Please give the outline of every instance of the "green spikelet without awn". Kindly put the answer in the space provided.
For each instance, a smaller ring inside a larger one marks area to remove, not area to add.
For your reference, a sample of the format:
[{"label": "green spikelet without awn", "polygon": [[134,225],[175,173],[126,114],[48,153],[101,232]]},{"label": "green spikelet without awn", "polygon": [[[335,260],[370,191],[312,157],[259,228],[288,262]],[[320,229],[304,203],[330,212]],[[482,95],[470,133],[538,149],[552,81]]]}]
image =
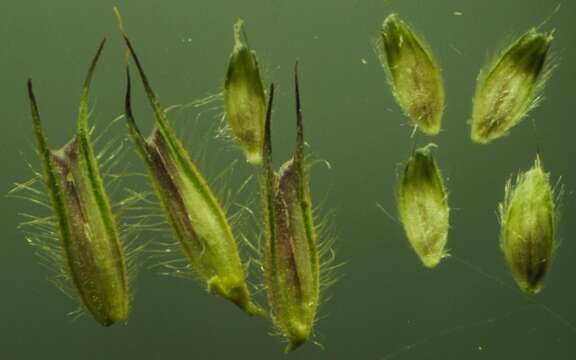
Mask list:
[{"label": "green spikelet without awn", "polygon": [[539,101],[538,95],[542,90],[550,72],[549,59],[549,51],[553,38],[552,34],[540,33],[532,29],[519,38],[507,49],[497,56],[492,64],[480,73],[478,77],[476,93],[474,99],[471,127],[471,137],[474,142],[484,144],[505,136],[511,128],[518,124]]},{"label": "green spikelet without awn", "polygon": [[501,247],[516,283],[523,291],[534,294],[540,292],[543,286],[543,281],[552,261],[556,246],[557,226],[558,216],[553,188],[550,183],[549,174],[544,171],[540,158],[537,157],[531,169],[518,175],[515,182],[509,181],[506,185],[504,202],[500,204],[499,208],[501,224]]},{"label": "green spikelet without awn", "polygon": [[243,150],[247,161],[255,166],[262,162],[262,155],[264,131],[264,124],[266,112],[266,103],[263,84],[260,75],[256,53],[252,50],[242,41],[241,36],[243,21],[239,19],[234,28],[235,44],[230,57],[224,85],[224,102],[226,118],[229,128]]},{"label": "green spikelet without awn", "polygon": [[422,132],[428,135],[436,135],[440,132],[444,106],[444,88],[441,73],[428,47],[404,21],[396,14],[391,14],[384,21],[381,32],[380,60],[387,71],[388,78],[396,100],[406,114]]},{"label": "green spikelet without awn", "polygon": [[446,256],[445,247],[447,240],[449,228],[449,209],[447,194],[442,176],[430,150],[436,145],[430,144],[424,147],[417,149],[405,167],[400,183],[397,196],[398,200],[398,210],[401,222],[404,228],[407,238],[422,262],[426,267],[433,268]]},{"label": "green spikelet without awn", "polygon": [[50,150],[43,131],[31,81],[28,84],[28,92],[31,105],[32,116],[39,154],[41,158],[44,172],[44,180],[50,196],[68,272],[83,305],[100,324],[107,326],[117,322],[126,320],[129,310],[129,293],[126,262],[122,246],[108,197],[105,191],[90,139],[88,124],[88,92],[91,79],[104,44],[104,40],[100,46],[86,77],[82,90],[76,135],[68,144],[56,151]]}]

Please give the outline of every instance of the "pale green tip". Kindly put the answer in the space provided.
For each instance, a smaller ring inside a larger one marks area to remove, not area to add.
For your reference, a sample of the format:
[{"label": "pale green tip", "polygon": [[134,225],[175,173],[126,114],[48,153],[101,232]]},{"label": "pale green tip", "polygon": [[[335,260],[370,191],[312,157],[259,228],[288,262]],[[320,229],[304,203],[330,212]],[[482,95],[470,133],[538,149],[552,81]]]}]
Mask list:
[{"label": "pale green tip", "polygon": [[311,328],[303,324],[292,324],[289,335],[289,342],[284,349],[285,353],[291,352],[297,349],[305,343],[309,337]]},{"label": "pale green tip", "polygon": [[535,295],[539,294],[543,288],[543,286],[542,282],[539,282],[535,284],[532,284],[528,282],[519,282],[518,285],[522,291],[528,294]]},{"label": "pale green tip", "polygon": [[244,45],[243,41],[242,40],[242,31],[244,23],[244,19],[238,19],[234,25],[234,30],[235,48],[243,47]]},{"label": "pale green tip", "polygon": [[421,259],[422,262],[425,267],[431,269],[436,267],[444,257],[444,254],[433,254],[435,255],[422,256]]},{"label": "pale green tip", "polygon": [[246,161],[250,164],[256,166],[261,164],[262,162],[262,154],[259,152],[245,152]]}]

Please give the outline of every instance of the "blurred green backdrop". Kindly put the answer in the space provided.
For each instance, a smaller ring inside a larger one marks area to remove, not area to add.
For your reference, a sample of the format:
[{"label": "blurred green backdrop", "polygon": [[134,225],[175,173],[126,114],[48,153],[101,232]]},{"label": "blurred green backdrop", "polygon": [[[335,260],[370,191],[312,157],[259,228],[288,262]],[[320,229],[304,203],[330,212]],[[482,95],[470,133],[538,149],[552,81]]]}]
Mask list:
[{"label": "blurred green backdrop", "polygon": [[[480,67],[507,41],[549,18],[561,2],[550,0],[495,0],[475,1],[381,0],[139,1],[5,0],[0,7],[0,120],[1,193],[7,193],[14,183],[31,177],[26,161],[36,164],[25,86],[26,78],[33,77],[50,144],[58,147],[73,134],[81,80],[99,40],[105,36],[110,40],[96,75],[92,95],[94,116],[101,125],[122,112],[124,50],[116,28],[111,6],[118,5],[152,82],[165,105],[187,102],[220,90],[232,41],[232,25],[238,17],[244,18],[251,46],[257,50],[266,78],[279,86],[274,118],[275,161],[287,159],[295,136],[291,70],[295,59],[301,60],[301,81],[307,141],[315,154],[333,164],[331,171],[318,165],[312,175],[312,197],[336,213],[337,252],[342,280],[330,289],[331,300],[323,306],[316,331],[321,347],[309,344],[287,357],[295,359],[570,359],[576,355],[576,289],[575,196],[574,115],[576,4],[566,0],[542,29],[557,29],[553,49],[559,64],[546,88],[544,102],[506,138],[485,146],[471,144],[467,133],[476,76]],[[17,227],[20,212],[34,210],[27,202],[2,196],[0,258],[0,359],[281,359],[283,346],[265,321],[249,318],[220,298],[209,296],[198,282],[159,276],[144,267],[137,278],[134,306],[129,323],[102,329],[88,315],[74,322],[65,315],[76,306],[53,287]],[[413,146],[410,127],[393,100],[373,47],[381,22],[392,10],[400,13],[429,41],[443,70],[447,91],[447,105],[442,133],[434,139],[416,138],[418,145],[431,140],[439,144],[436,154],[448,182],[453,210],[449,247],[453,256],[431,271],[423,268],[406,241],[399,225],[377,207],[377,203],[395,215],[394,188],[399,169]],[[505,181],[513,172],[530,167],[539,144],[545,166],[556,179],[561,176],[566,189],[560,226],[561,244],[541,295],[528,299],[515,288],[498,245],[497,203],[502,199]],[[241,156],[230,144],[208,136],[206,158],[221,166]],[[140,121],[150,123],[150,113],[137,82],[136,103]],[[239,174],[249,174],[249,166],[240,163]],[[134,166],[141,169],[141,162],[131,157]]]}]

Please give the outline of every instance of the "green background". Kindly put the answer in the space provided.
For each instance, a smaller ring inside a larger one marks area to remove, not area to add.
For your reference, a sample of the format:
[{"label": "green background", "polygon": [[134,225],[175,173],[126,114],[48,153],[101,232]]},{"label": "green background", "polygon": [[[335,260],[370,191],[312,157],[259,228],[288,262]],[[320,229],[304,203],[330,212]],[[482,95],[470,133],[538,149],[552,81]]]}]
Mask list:
[{"label": "green background", "polygon": [[[4,0],[0,6],[0,192],[7,193],[14,183],[30,178],[26,160],[36,164],[25,86],[26,79],[33,76],[46,130],[52,146],[59,146],[73,135],[80,83],[100,38],[110,38],[95,79],[92,95],[93,116],[101,125],[122,112],[124,50],[116,28],[111,6],[118,5],[153,84],[165,105],[184,103],[220,90],[232,42],[232,25],[238,17],[244,18],[251,46],[256,49],[267,81],[274,81],[279,88],[274,117],[275,160],[287,159],[294,139],[294,117],[291,73],[294,60],[301,60],[301,82],[307,141],[315,155],[332,163],[331,170],[317,165],[312,174],[312,197],[326,209],[335,211],[336,248],[341,280],[329,290],[330,301],[322,306],[315,337],[322,347],[309,344],[287,356],[293,359],[570,359],[576,355],[576,256],[574,130],[576,4],[567,0],[542,28],[557,31],[553,46],[558,65],[547,85],[544,102],[507,137],[484,147],[470,143],[468,122],[476,74],[493,53],[515,36],[551,17],[559,2],[539,0],[430,1],[426,0],[381,1],[371,0],[168,1],[150,0],[126,1]],[[65,315],[76,306],[47,282],[48,272],[42,268],[17,227],[20,212],[35,212],[35,208],[25,201],[4,196],[0,199],[0,359],[283,359],[283,345],[266,321],[250,318],[219,298],[208,296],[199,282],[162,276],[144,266],[135,283],[136,295],[129,323],[103,329],[88,316],[73,321]],[[560,228],[561,244],[541,295],[527,298],[516,289],[499,248],[496,210],[509,175],[531,166],[538,146],[554,181],[560,177],[565,187]],[[428,40],[443,70],[448,98],[442,134],[434,138],[410,137],[412,129],[393,100],[373,47],[381,22],[391,11],[397,11]],[[434,140],[439,146],[436,155],[447,181],[452,209],[449,245],[451,256],[432,271],[422,267],[405,239],[401,227],[377,207],[378,203],[395,217],[394,189],[401,164],[406,161],[415,141],[421,145]],[[211,172],[241,155],[231,144],[201,132]],[[151,124],[150,114],[138,80],[135,102],[141,124]],[[249,166],[239,163],[238,178],[250,174]],[[141,164],[130,149],[129,162],[141,171]],[[200,120],[203,128],[210,128],[215,116]],[[157,240],[148,233],[145,240]]]}]

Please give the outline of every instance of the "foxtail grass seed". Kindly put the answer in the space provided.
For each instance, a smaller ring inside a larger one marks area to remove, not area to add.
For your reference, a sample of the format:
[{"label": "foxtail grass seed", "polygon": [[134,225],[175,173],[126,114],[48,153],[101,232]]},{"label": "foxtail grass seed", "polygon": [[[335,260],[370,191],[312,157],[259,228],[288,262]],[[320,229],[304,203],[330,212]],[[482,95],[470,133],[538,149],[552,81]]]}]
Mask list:
[{"label": "foxtail grass seed", "polygon": [[42,127],[31,80],[28,84],[28,91],[38,150],[43,166],[45,184],[50,195],[52,207],[61,241],[61,245],[66,263],[67,275],[74,284],[82,304],[93,316],[96,321],[105,326],[126,320],[129,310],[129,294],[127,268],[122,244],[108,196],[105,190],[90,138],[88,99],[89,88],[92,76],[104,45],[103,40],[87,74],[82,90],[76,134],[72,140],[59,150],[49,149]]},{"label": "foxtail grass seed", "polygon": [[542,290],[543,281],[552,261],[556,247],[557,227],[558,216],[555,201],[555,194],[550,182],[550,174],[544,171],[540,158],[537,157],[531,169],[518,175],[514,182],[510,179],[505,186],[505,201],[499,205],[499,209],[501,224],[501,247],[516,283],[524,292],[536,294]]},{"label": "foxtail grass seed", "polygon": [[266,105],[265,95],[255,51],[251,50],[242,40],[243,21],[239,19],[234,28],[235,44],[230,57],[224,85],[224,94],[225,116],[229,128],[244,152],[247,161],[255,166],[262,162],[262,154]]},{"label": "foxtail grass seed", "polygon": [[397,196],[399,216],[407,237],[410,243],[424,265],[429,268],[435,267],[447,254],[445,248],[449,230],[449,212],[448,197],[442,176],[431,151],[435,144],[430,144],[416,150],[406,165],[400,183]]},{"label": "foxtail grass seed", "polygon": [[552,33],[541,33],[532,28],[496,57],[492,63],[480,72],[477,82],[476,93],[474,97],[471,127],[471,138],[475,143],[485,144],[504,136],[527,115],[529,111],[537,105],[540,100],[539,96],[550,73],[549,51],[553,38]]},{"label": "foxtail grass seed", "polygon": [[226,298],[251,315],[263,315],[263,310],[253,303],[246,279],[244,267],[241,261],[236,241],[224,210],[205,179],[190,158],[183,145],[176,135],[160,103],[159,99],[151,87],[142,66],[128,37],[124,34],[125,43],[137,68],[155,117],[155,127],[150,137],[145,138],[137,127],[131,104],[131,86],[129,70],[127,73],[127,89],[125,101],[125,112],[130,134],[148,168],[149,178],[161,203],[167,219],[171,225],[174,233],[194,270],[206,283],[209,292]]},{"label": "foxtail grass seed", "polygon": [[384,21],[381,32],[380,53],[380,59],[387,72],[389,82],[396,100],[405,113],[421,131],[428,135],[436,135],[440,131],[444,108],[444,87],[440,70],[433,57],[429,48],[422,39],[418,37],[411,27],[396,14],[391,14]]},{"label": "foxtail grass seed", "polygon": [[264,267],[265,281],[272,318],[278,330],[288,341],[287,352],[297,348],[309,339],[315,321],[320,295],[320,263],[317,248],[317,238],[309,192],[309,187],[304,160],[304,133],[297,73],[296,71],[295,82],[297,122],[296,148],[293,157],[283,165],[277,174],[272,169],[272,151],[270,135],[271,115],[274,92],[273,85],[271,88],[266,121],[261,179],[261,189],[263,201],[265,230]]}]

